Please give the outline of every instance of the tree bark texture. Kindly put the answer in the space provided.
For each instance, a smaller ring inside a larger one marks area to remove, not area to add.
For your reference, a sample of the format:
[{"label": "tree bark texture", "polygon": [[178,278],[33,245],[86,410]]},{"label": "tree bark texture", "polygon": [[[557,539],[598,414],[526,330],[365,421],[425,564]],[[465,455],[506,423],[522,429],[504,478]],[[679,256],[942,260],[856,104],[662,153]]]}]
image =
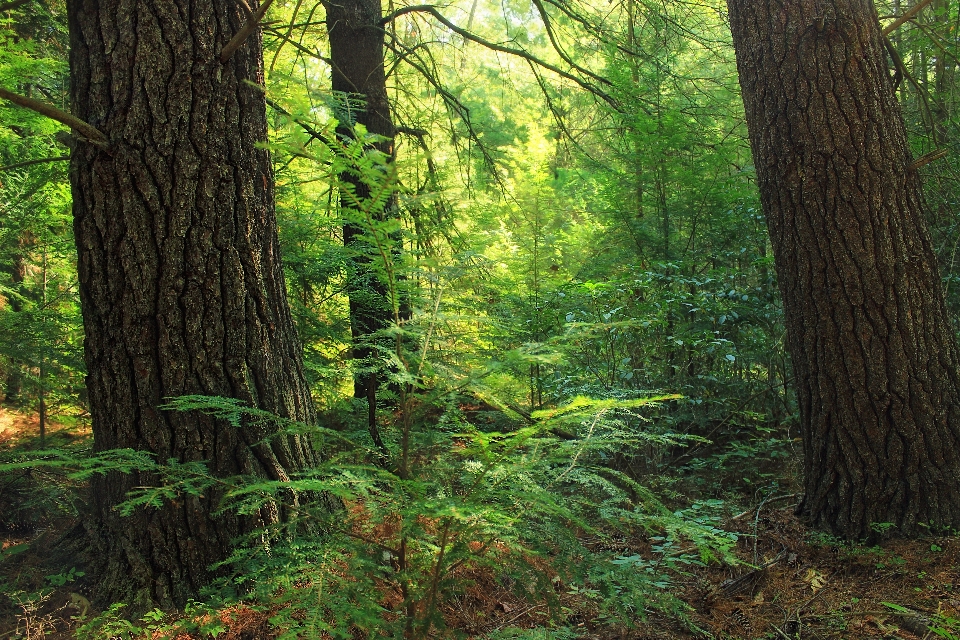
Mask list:
[{"label": "tree bark texture", "polygon": [[[315,413],[303,369],[301,348],[287,303],[276,228],[271,160],[267,151],[256,147],[267,139],[260,35],[255,33],[224,65],[218,60],[221,50],[247,20],[237,0],[76,0],[68,3],[73,112],[105,133],[111,141],[106,151],[78,140],[73,153],[71,175],[89,393],[96,451],[127,447],[152,452],[158,460],[205,461],[215,475],[248,474],[282,480],[314,462],[312,447],[301,437],[281,435],[265,443],[267,427],[249,424],[239,430],[209,416],[158,410],[166,399],[192,393],[237,398],[282,416],[309,422]],[[160,508],[120,518],[115,508],[132,488],[156,481],[148,476],[111,474],[93,480],[92,556],[99,574],[98,600],[123,601],[136,607],[183,605],[211,576],[208,566],[229,554],[232,539],[276,515],[214,517],[218,492],[171,501]]]},{"label": "tree bark texture", "polygon": [[805,497],[798,511],[814,525],[849,539],[868,538],[891,523],[889,534],[909,536],[960,525],[960,363],[925,217],[920,179],[912,168],[901,114],[888,74],[877,16],[872,0],[727,0],[762,204],[767,220],[783,301],[799,405],[805,469]]},{"label": "tree bark texture", "polygon": [[[371,133],[386,138],[375,147],[392,159],[394,130],[387,92],[384,59],[384,30],[381,24],[382,9],[380,0],[346,0],[327,4],[327,26],[331,50],[333,91],[362,100],[363,108],[338,114],[341,123],[340,134],[352,136],[351,124],[361,124]],[[355,397],[368,399],[371,418],[371,431],[375,432],[374,418],[379,377],[372,359],[376,357],[375,351],[364,344],[370,336],[390,326],[393,320],[393,306],[389,299],[387,286],[369,266],[370,258],[364,255],[365,244],[357,239],[366,232],[361,225],[349,221],[343,228],[344,244],[357,250],[348,274],[347,290],[349,295],[351,328],[354,345],[354,358],[361,363],[361,370],[355,376]],[[358,198],[363,199],[370,197],[370,188],[349,171],[340,178],[352,185]],[[380,221],[396,209],[395,200],[391,199],[384,211],[377,214]],[[342,207],[353,207],[351,203],[341,200]]]}]

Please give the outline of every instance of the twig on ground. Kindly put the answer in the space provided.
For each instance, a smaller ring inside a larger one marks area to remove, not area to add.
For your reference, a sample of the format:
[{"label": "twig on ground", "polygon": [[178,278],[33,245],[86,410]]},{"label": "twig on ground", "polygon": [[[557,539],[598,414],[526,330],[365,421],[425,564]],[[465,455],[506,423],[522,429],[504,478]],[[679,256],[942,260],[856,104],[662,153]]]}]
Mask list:
[{"label": "twig on ground", "polygon": [[770,623],[770,625],[780,636],[786,640],[794,640],[778,627],[772,623]]}]

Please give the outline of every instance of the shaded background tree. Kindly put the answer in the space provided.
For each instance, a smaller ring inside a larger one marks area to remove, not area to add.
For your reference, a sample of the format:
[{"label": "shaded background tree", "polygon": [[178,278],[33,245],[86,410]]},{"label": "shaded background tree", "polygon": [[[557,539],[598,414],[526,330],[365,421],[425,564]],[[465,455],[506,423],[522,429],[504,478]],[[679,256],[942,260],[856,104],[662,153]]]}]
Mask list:
[{"label": "shaded background tree", "polygon": [[[378,234],[372,229],[377,223],[388,222],[397,217],[396,189],[389,179],[382,187],[390,191],[383,205],[374,211],[363,211],[358,204],[371,199],[371,186],[352,171],[340,175],[343,193],[339,199],[344,216],[343,241],[350,254],[346,277],[354,360],[354,396],[367,402],[369,432],[377,447],[385,454],[386,450],[377,427],[378,389],[385,380],[384,349],[390,351],[392,347],[388,338],[385,345],[383,331],[400,320],[401,311],[396,278],[392,280],[373,265],[383,262],[383,256],[395,256],[400,247],[396,233]],[[393,159],[395,130],[386,86],[381,1],[377,0],[350,0],[325,4],[330,53],[331,82],[340,134],[352,137],[357,125],[379,139],[370,146],[385,156],[384,169],[390,173]]]}]

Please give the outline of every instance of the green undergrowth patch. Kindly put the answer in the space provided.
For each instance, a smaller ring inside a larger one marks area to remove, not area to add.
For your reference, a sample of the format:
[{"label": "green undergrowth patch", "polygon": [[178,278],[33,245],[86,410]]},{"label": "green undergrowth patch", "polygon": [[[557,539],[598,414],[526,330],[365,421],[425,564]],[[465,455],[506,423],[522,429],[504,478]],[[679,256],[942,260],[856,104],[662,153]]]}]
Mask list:
[{"label": "green undergrowth patch", "polygon": [[291,422],[223,398],[187,397],[172,401],[169,410],[212,412],[234,426],[257,420],[271,425],[270,431],[307,435],[327,454],[322,464],[283,483],[248,477],[212,477],[204,465],[157,460],[143,452],[119,451],[93,455],[81,448],[20,452],[1,461],[0,474],[30,473],[62,478],[72,492],[95,472],[144,470],[161,480],[130,495],[121,511],[156,508],[166,500],[202,493],[215,485],[224,491],[221,510],[249,514],[283,511],[290,516],[253,531],[218,568],[224,576],[184,612],[174,615],[158,611],[131,612],[121,602],[76,618],[78,637],[215,637],[234,624],[224,611],[244,611],[256,616],[275,637],[452,637],[464,632],[492,637],[552,637],[574,637],[586,627],[630,626],[654,614],[689,621],[689,606],[673,594],[673,584],[693,566],[732,561],[737,537],[719,526],[724,512],[715,500],[671,510],[647,487],[609,464],[614,454],[640,435],[623,433],[623,416],[672,398],[631,399],[626,401],[578,399],[501,432],[474,427],[457,401],[407,403],[402,409],[428,418],[429,424],[410,420],[381,425],[390,455],[386,460],[374,457],[361,429],[330,430]]},{"label": "green undergrowth patch", "polygon": [[[12,450],[0,459],[0,471],[29,513],[54,513],[78,523],[84,517],[83,488],[93,473],[141,471],[159,480],[130,494],[121,512],[156,508],[167,500],[203,494],[215,485],[224,497],[219,510],[244,514],[285,513],[289,516],[252,531],[218,567],[222,577],[183,612],[132,611],[123,603],[111,603],[101,612],[82,605],[94,584],[78,564],[59,571],[35,569],[31,581],[6,581],[7,608],[10,614],[59,612],[60,626],[69,623],[81,638],[216,637],[243,622],[275,637],[453,637],[461,633],[489,637],[575,637],[589,629],[628,628],[655,614],[694,628],[689,606],[675,588],[693,569],[715,563],[734,564],[737,536],[722,527],[727,505],[713,498],[669,507],[655,491],[615,465],[617,453],[638,446],[677,446],[683,438],[636,429],[638,413],[674,401],[674,397],[607,399],[575,398],[560,407],[534,413],[526,420],[476,421],[475,405],[455,395],[409,397],[380,425],[389,456],[376,455],[364,425],[344,419],[337,430],[295,423],[228,399],[193,396],[172,400],[166,410],[210,412],[234,427],[259,421],[265,432],[308,436],[326,456],[319,465],[283,483],[248,477],[213,477],[204,464],[159,460],[144,452],[125,450],[91,454],[86,441],[76,439],[53,448]],[[35,537],[6,548],[5,559],[30,551]]]}]

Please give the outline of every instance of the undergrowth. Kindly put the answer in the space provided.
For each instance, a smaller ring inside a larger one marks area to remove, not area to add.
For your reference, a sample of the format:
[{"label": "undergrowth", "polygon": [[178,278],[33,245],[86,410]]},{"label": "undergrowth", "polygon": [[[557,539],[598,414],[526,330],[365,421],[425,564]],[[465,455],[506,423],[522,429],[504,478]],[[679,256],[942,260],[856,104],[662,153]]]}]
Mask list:
[{"label": "undergrowth", "polygon": [[[144,452],[118,451],[86,457],[62,448],[9,455],[0,466],[0,473],[56,473],[71,482],[81,482],[96,472],[142,470],[162,479],[154,486],[140,488],[120,509],[125,512],[153,508],[170,499],[200,494],[215,484],[226,490],[220,510],[250,515],[268,507],[289,514],[284,521],[253,531],[219,567],[223,577],[210,587],[203,602],[178,618],[151,611],[139,620],[127,621],[122,603],[116,603],[98,618],[83,621],[79,637],[131,637],[144,633],[214,632],[222,626],[214,612],[242,603],[269,612],[271,625],[281,638],[430,637],[450,632],[443,613],[477,580],[492,580],[524,599],[544,605],[555,626],[572,617],[628,626],[654,612],[685,619],[688,606],[671,593],[671,584],[689,566],[714,561],[732,562],[736,536],[720,529],[716,502],[696,503],[686,510],[671,511],[647,488],[606,464],[615,452],[639,436],[624,433],[621,418],[663,398],[608,401],[577,399],[561,408],[534,414],[532,421],[510,431],[487,432],[470,425],[456,401],[407,401],[404,410],[429,419],[382,426],[391,458],[376,466],[361,425],[354,431],[334,431],[288,421],[229,399],[194,396],[173,400],[167,409],[213,413],[235,427],[250,421],[272,421],[281,433],[299,432],[312,438],[329,453],[322,464],[283,483],[247,477],[213,477],[204,465],[155,460]],[[649,553],[620,555],[615,540],[652,539]],[[577,593],[578,611],[561,605],[562,596]]]},{"label": "undergrowth", "polygon": [[[534,422],[509,432],[483,432],[464,420],[455,402],[429,407],[408,405],[404,409],[425,416],[439,410],[438,427],[403,420],[384,431],[393,457],[383,466],[371,465],[361,430],[354,434],[312,431],[333,453],[317,468],[286,483],[233,479],[223,507],[249,514],[296,494],[334,496],[339,508],[330,510],[325,499],[300,509],[292,520],[253,533],[224,564],[229,577],[217,583],[214,594],[225,602],[252,601],[271,607],[271,622],[285,637],[354,636],[422,638],[445,630],[444,611],[448,603],[483,573],[523,598],[546,603],[553,621],[564,622],[557,592],[580,592],[592,618],[629,624],[655,610],[682,619],[687,606],[670,594],[669,585],[687,562],[730,561],[736,537],[719,529],[709,505],[696,505],[689,511],[670,512],[648,489],[603,463],[625,444],[616,415],[665,398],[615,402],[578,399],[562,408],[534,415]],[[236,425],[247,419],[278,421],[285,431],[312,430],[222,399],[193,397],[172,402],[177,409],[212,411]],[[654,537],[658,542],[649,557],[612,555],[603,541],[640,534]],[[170,491],[201,491],[211,478],[193,473],[161,490],[142,492],[133,502],[147,505],[168,496]],[[171,481],[181,469],[167,468]]]}]

